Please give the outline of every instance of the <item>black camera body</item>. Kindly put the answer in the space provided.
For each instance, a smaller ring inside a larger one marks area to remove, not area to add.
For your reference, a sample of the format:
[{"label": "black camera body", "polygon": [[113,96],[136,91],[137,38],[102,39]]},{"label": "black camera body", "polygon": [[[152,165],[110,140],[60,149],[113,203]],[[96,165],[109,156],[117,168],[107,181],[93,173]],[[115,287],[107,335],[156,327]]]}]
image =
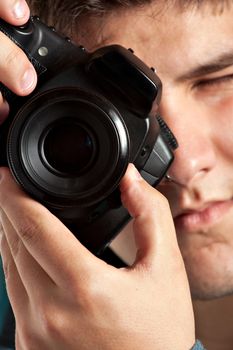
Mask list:
[{"label": "black camera body", "polygon": [[0,30],[24,50],[38,72],[38,86],[32,94],[26,97],[16,97],[2,85],[1,90],[9,102],[11,109],[10,116],[0,129],[0,145],[1,149],[0,164],[9,166],[16,180],[28,193],[47,207],[66,224],[83,244],[95,254],[100,254],[103,250],[130,219],[128,212],[121,204],[118,186],[130,162],[134,163],[142,175],[151,186],[156,186],[165,174],[173,159],[174,138],[170,131],[156,115],[161,95],[161,82],[154,72],[135,56],[132,51],[116,45],[101,48],[92,53],[87,52],[84,48],[77,46],[40,21],[38,17],[32,17],[24,27],[14,27],[0,20]]}]

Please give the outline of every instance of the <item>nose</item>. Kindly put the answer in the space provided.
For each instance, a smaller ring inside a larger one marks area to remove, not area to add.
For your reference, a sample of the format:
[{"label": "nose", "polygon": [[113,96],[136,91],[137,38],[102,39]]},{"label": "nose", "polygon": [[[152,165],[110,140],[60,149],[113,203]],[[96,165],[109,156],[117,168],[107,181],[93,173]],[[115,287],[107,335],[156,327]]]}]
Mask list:
[{"label": "nose", "polygon": [[213,125],[204,110],[203,106],[190,103],[187,103],[191,101],[186,101],[173,98],[166,98],[166,96],[161,100],[160,113],[174,134],[178,141],[179,146],[175,152],[175,159],[169,171],[171,178],[181,185],[186,186],[209,173],[215,166],[216,162],[216,153],[212,138]]}]

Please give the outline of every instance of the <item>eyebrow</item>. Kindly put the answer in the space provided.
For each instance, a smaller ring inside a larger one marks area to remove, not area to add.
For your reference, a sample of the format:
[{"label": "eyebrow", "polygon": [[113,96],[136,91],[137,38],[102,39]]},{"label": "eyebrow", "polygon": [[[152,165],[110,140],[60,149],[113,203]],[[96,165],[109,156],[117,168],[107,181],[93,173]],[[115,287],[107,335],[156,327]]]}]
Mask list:
[{"label": "eyebrow", "polygon": [[192,80],[192,79],[196,78],[222,70],[232,65],[233,65],[233,52],[229,53],[223,54],[218,57],[213,59],[210,61],[200,65],[181,75],[178,79],[178,81]]}]

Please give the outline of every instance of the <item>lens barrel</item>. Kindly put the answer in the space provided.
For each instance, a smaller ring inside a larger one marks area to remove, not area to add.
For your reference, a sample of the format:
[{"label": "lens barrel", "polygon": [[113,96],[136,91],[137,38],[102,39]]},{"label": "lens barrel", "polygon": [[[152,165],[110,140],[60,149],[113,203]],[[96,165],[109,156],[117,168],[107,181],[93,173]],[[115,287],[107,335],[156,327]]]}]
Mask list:
[{"label": "lens barrel", "polygon": [[75,87],[73,88],[58,88],[37,94],[20,109],[13,122],[8,137],[8,162],[17,180],[25,190],[42,202],[46,202],[55,207],[60,205],[69,206],[89,206],[107,197],[118,185],[127,167],[129,159],[129,140],[126,126],[118,110],[108,101],[98,96]]}]

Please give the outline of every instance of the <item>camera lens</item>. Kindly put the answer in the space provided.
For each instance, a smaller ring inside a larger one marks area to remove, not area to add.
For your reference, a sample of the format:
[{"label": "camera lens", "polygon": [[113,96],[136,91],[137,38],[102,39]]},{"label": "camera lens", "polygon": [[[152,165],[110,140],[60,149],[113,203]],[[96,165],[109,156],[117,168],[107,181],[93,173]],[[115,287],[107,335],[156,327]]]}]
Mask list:
[{"label": "camera lens", "polygon": [[49,90],[36,95],[21,108],[15,117],[8,136],[7,149],[8,162],[17,180],[27,192],[31,193],[36,198],[46,203],[51,207],[68,208],[78,208],[91,206],[106,198],[116,189],[126,169],[129,159],[129,140],[126,126],[118,110],[108,101],[99,96],[76,88],[69,87]]},{"label": "camera lens", "polygon": [[83,172],[92,161],[94,154],[94,143],[93,136],[83,127],[74,121],[59,122],[58,125],[52,125],[42,139],[42,147],[41,152],[43,160],[46,166],[51,167],[55,171],[59,173],[66,174],[69,176],[75,176]]}]

